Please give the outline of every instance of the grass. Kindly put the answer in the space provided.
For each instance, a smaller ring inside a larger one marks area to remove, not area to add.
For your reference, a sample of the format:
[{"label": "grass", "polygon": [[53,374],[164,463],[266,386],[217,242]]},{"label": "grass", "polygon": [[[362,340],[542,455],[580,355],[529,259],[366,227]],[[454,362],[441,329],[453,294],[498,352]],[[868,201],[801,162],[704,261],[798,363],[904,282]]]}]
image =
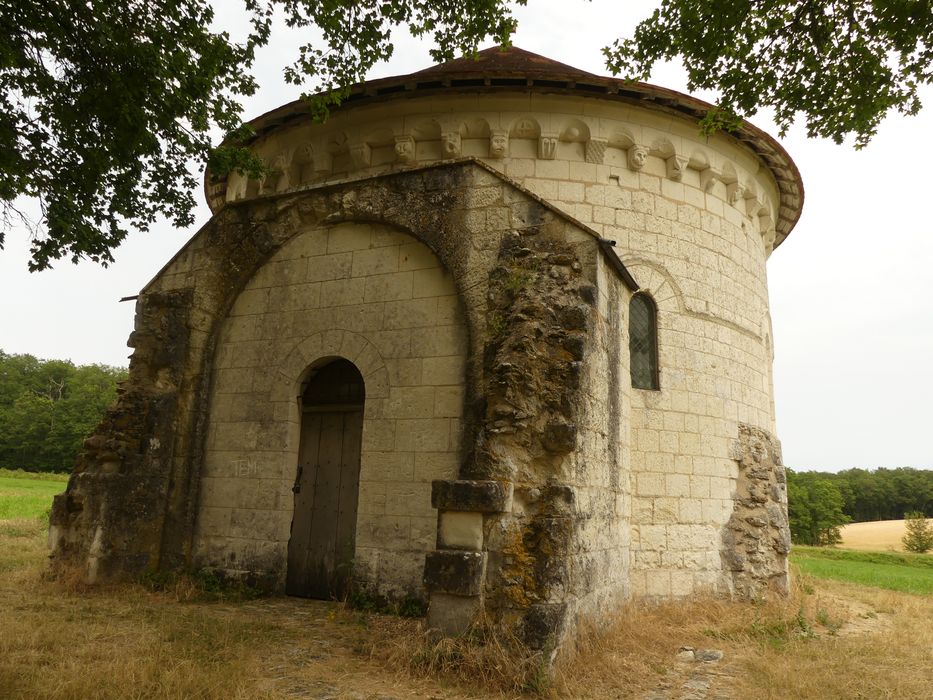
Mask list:
[{"label": "grass", "polygon": [[[465,639],[435,641],[427,634],[422,621],[354,610],[344,604],[296,599],[217,595],[210,581],[193,577],[88,589],[47,575],[46,522],[35,514],[42,504],[15,507],[28,516],[0,519],[0,694],[5,698],[203,698],[376,697],[513,698],[529,694],[548,697],[683,697],[698,678],[708,684],[707,697],[776,698],[927,698],[933,679],[928,650],[933,646],[933,596],[911,594],[849,582],[819,579],[804,572],[808,562],[901,570],[914,579],[932,573],[931,558],[796,548],[795,590],[790,597],[756,602],[732,602],[702,597],[659,605],[631,602],[598,626],[583,620],[578,644],[561,655],[552,677],[543,671],[540,658],[508,635],[482,626]],[[675,656],[682,645],[721,650],[726,656],[716,665],[678,663]],[[62,482],[0,475],[0,480],[12,479],[19,490],[2,501],[31,500],[36,494],[20,482],[48,483],[59,491]]]},{"label": "grass", "polygon": [[0,520],[46,517],[51,506],[53,496],[64,490],[69,475],[24,472],[20,470],[0,469]]},{"label": "grass", "polygon": [[813,547],[795,546],[791,559],[805,574],[823,579],[829,579],[914,594],[933,594],[933,556],[875,552],[865,552]]}]

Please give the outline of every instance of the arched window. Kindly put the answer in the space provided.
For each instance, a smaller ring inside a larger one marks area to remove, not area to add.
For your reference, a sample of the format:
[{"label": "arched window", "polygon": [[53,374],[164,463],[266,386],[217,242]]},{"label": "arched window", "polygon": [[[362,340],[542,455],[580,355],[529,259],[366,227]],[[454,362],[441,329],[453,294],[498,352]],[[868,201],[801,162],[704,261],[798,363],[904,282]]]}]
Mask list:
[{"label": "arched window", "polygon": [[648,294],[638,293],[631,298],[629,310],[629,340],[631,381],[634,388],[653,390],[659,390],[658,355],[657,306]]}]

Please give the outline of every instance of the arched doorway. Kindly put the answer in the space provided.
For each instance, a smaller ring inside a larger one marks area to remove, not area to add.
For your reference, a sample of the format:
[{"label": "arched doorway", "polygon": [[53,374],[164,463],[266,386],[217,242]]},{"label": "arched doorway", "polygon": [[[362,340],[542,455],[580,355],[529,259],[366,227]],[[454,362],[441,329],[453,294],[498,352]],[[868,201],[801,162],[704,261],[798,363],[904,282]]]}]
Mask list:
[{"label": "arched doorway", "polygon": [[355,544],[363,415],[365,392],[363,379],[355,364],[343,359],[336,359],[314,371],[302,394],[302,412],[297,473],[294,488],[294,510],[288,549],[286,591],[288,595],[324,599],[341,598],[347,593],[355,551]]}]

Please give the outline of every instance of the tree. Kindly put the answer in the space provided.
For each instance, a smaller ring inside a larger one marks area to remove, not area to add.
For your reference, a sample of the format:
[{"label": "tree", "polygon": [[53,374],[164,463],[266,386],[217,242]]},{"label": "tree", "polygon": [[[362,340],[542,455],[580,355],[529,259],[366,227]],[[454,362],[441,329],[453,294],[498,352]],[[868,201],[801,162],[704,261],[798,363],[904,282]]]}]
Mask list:
[{"label": "tree", "polygon": [[660,8],[638,25],[632,38],[619,40],[604,50],[610,70],[634,78],[647,78],[655,62],[681,56],[687,69],[689,90],[710,89],[719,93],[719,109],[708,115],[704,125],[711,130],[734,123],[736,116],[750,116],[761,107],[773,107],[782,136],[800,113],[804,118],[809,135],[827,137],[840,144],[848,134],[855,134],[857,148],[863,146],[873,137],[881,120],[891,110],[912,116],[921,109],[918,87],[933,80],[933,15],[930,0],[834,0],[662,0]]},{"label": "tree", "polygon": [[[251,134],[242,124],[239,100],[257,89],[250,71],[257,47],[268,44],[276,10],[291,28],[320,30],[322,41],[303,45],[295,62],[284,70],[287,79],[297,85],[307,84],[323,93],[309,99],[309,108],[318,118],[377,62],[393,55],[392,30],[406,26],[415,36],[432,35],[436,61],[471,52],[487,37],[506,44],[515,26],[506,0],[241,0],[253,28],[241,42],[210,28],[215,14],[207,0],[0,0],[0,239],[15,219],[29,220],[16,208],[21,195],[40,201],[43,220],[36,226],[30,268],[39,271],[61,257],[88,258],[106,265],[131,226],[144,231],[161,215],[182,227],[191,224],[197,179],[191,168],[208,162],[217,175],[236,170],[257,178],[264,166],[242,146]],[[841,140],[854,133],[857,147],[867,143],[889,110],[913,115],[921,108],[918,87],[933,80],[933,16],[929,0],[662,0],[661,7],[637,27],[633,36],[604,49],[609,69],[632,79],[647,78],[655,61],[682,56],[692,89],[717,90],[720,104],[704,119],[704,130],[728,129],[763,106],[773,107],[783,133],[800,113],[811,134]],[[227,132],[224,148],[212,149],[211,138]]]},{"label": "tree", "polygon": [[67,471],[72,468],[84,440],[101,419],[105,411],[115,398],[117,383],[126,378],[126,369],[99,365],[76,366],[69,361],[53,360],[39,360],[30,355],[10,355],[0,351],[0,467],[21,468],[31,471]]},{"label": "tree", "polygon": [[851,520],[843,512],[844,498],[833,482],[813,473],[798,473],[787,469],[788,495],[788,512],[792,541],[799,544],[812,545],[827,545],[836,544],[841,541],[840,527]]},{"label": "tree", "polygon": [[906,533],[902,539],[902,543],[907,551],[921,554],[933,549],[933,524],[928,521],[923,513],[918,511],[913,511],[904,514]]},{"label": "tree", "polygon": [[[515,25],[503,0],[242,0],[253,29],[241,43],[210,28],[215,14],[208,0],[0,0],[0,247],[12,222],[33,223],[16,206],[21,195],[39,200],[43,220],[35,227],[29,269],[42,270],[61,257],[88,258],[106,265],[130,227],[144,231],[161,215],[179,226],[191,225],[197,179],[190,166],[209,162],[220,173],[236,169],[258,177],[263,165],[236,143],[249,134],[242,126],[239,98],[253,93],[257,86],[250,72],[256,48],[269,42],[274,11],[280,10],[291,28],[320,28],[324,43],[304,45],[295,64],[286,69],[286,78],[298,86],[309,79],[329,96],[310,103],[319,115],[328,101],[335,102],[377,62],[392,56],[391,30],[404,25],[415,35],[433,35],[436,59],[452,58],[456,52],[473,52],[487,36],[506,43]],[[211,138],[230,132],[230,147],[211,149]]]}]

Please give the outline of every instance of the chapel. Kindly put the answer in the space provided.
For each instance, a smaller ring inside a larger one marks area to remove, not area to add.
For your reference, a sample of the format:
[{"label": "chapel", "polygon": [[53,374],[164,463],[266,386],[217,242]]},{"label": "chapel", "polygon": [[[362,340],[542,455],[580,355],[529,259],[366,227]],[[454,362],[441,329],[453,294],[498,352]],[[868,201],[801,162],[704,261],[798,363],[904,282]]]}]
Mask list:
[{"label": "chapel", "polygon": [[250,148],[267,164],[262,179],[207,171],[204,191],[213,216],[136,296],[129,381],[85,447],[64,494],[56,498],[50,519],[54,566],[76,566],[89,581],[200,569],[280,594],[327,599],[358,595],[393,603],[416,601],[426,606],[429,624],[447,635],[465,631],[479,614],[517,626],[530,645],[554,649],[583,620],[630,598],[670,599],[704,591],[745,597],[787,589],[789,540],[784,472],[775,427],[766,261],[792,230],[800,214],[804,193],[798,169],[777,141],[746,121],[731,133],[701,134],[699,123],[711,105],[660,87],[594,75],[514,47],[496,47],[414,73],[362,83],[321,124],[300,99],[256,118]]}]

